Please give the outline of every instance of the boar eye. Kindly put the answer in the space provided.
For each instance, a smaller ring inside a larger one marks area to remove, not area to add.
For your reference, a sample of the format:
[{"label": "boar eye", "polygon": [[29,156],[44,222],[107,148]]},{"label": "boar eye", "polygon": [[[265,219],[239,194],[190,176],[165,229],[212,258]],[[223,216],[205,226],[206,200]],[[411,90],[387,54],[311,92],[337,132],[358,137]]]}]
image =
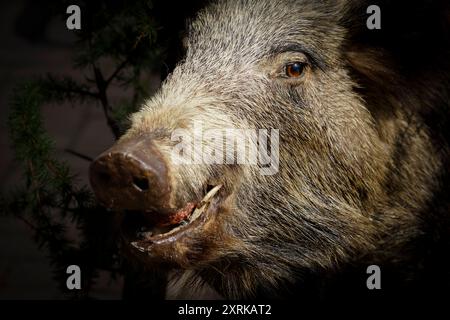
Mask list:
[{"label": "boar eye", "polygon": [[285,72],[286,76],[293,78],[295,78],[299,77],[303,74],[305,67],[305,63],[299,62],[294,62],[286,64],[285,68]]}]

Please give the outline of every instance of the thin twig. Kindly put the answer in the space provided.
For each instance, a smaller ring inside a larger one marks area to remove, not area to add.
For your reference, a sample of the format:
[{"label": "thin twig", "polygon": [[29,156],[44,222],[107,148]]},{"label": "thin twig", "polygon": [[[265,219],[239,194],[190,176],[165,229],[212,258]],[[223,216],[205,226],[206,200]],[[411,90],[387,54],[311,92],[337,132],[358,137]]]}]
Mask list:
[{"label": "thin twig", "polygon": [[100,101],[103,108],[104,114],[107,120],[107,123],[116,139],[120,138],[120,129],[118,123],[113,119],[111,115],[112,109],[109,104],[106,91],[108,86],[108,84],[104,79],[103,75],[100,69],[93,63],[92,66],[94,71],[95,79],[98,91],[98,97]]},{"label": "thin twig", "polygon": [[94,98],[98,98],[98,93],[96,93],[81,89],[66,89],[65,91],[70,93],[74,93],[82,95],[87,96]]},{"label": "thin twig", "polygon": [[80,158],[87,161],[92,162],[94,160],[93,158],[83,154],[71,149],[66,148],[64,151]]},{"label": "thin twig", "polygon": [[128,64],[130,60],[130,56],[128,56],[116,69],[105,82],[106,84],[107,87],[111,82],[124,67]]},{"label": "thin twig", "polygon": [[38,227],[37,227],[32,223],[22,216],[20,215],[18,215],[17,218],[23,222],[29,227],[35,231],[38,232]]}]

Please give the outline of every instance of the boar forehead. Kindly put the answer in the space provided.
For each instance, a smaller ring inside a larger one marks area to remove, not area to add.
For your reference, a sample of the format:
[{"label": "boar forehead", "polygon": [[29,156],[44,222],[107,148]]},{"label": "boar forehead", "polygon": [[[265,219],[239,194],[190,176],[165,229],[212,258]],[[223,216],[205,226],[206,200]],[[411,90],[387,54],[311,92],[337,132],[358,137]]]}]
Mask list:
[{"label": "boar forehead", "polygon": [[297,48],[306,53],[322,64],[332,64],[343,37],[343,31],[337,23],[338,16],[337,7],[328,2],[318,1],[262,0],[246,0],[242,1],[230,0],[216,2],[202,11],[189,27],[186,60],[194,68],[215,64],[236,65],[247,63],[254,63],[265,57],[284,50]]}]

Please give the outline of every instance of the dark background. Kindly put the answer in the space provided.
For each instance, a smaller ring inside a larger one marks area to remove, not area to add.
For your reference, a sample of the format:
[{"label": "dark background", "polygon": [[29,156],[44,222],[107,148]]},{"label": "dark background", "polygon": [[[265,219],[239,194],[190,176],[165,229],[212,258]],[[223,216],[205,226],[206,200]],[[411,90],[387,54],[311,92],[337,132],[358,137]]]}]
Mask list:
[{"label": "dark background", "polygon": [[[69,75],[79,79],[80,75],[73,67],[71,57],[75,38],[72,31],[67,30],[64,20],[48,17],[44,1],[0,1],[0,28],[2,43],[0,48],[0,191],[8,191],[22,182],[20,169],[14,158],[8,139],[7,120],[10,109],[9,103],[13,89],[17,83],[25,79],[44,75],[49,72],[56,75]],[[17,219],[0,215],[0,299],[53,299],[62,297],[52,277],[50,265],[45,252],[38,249],[32,238],[32,232],[25,224]],[[89,162],[64,151],[69,148],[93,157],[113,143],[114,139],[107,126],[100,106],[85,103],[76,107],[69,105],[47,105],[43,107],[42,112],[47,130],[56,143],[57,158],[67,161],[72,171],[78,174],[80,184],[88,184],[87,170]],[[93,293],[100,298],[121,298],[121,280],[110,283],[108,274],[102,274]],[[118,100],[121,96],[121,90],[114,90],[112,98]],[[155,77],[155,88],[159,83],[159,77]]]}]

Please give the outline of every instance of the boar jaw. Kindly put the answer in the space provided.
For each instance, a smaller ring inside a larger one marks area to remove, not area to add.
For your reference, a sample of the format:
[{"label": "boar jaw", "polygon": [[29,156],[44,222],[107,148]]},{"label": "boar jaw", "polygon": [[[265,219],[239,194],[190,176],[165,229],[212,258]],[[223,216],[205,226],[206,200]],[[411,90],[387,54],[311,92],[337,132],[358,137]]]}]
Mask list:
[{"label": "boar jaw", "polygon": [[[132,235],[128,231],[128,235],[123,239],[139,252],[151,254],[154,252],[156,247],[160,246],[164,247],[179,242],[184,242],[183,237],[190,237],[194,234],[197,234],[207,222],[213,213],[211,211],[216,211],[221,202],[222,196],[219,192],[223,185],[217,185],[211,189],[197,205],[190,210],[191,207],[189,203],[185,208],[180,210],[182,219],[170,225],[160,226],[152,226],[150,231],[143,232],[139,231],[139,232],[134,231]],[[134,241],[129,239],[133,237],[142,238]]]}]

